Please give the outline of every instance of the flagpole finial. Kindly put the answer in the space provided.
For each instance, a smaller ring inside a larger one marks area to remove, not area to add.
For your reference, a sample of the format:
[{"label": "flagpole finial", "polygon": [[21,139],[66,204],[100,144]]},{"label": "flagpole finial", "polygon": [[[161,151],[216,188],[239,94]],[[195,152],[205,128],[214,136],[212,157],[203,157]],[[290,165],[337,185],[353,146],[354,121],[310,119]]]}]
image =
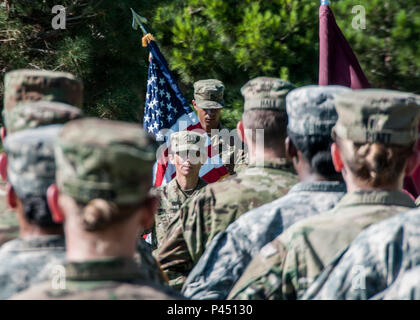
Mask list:
[{"label": "flagpole finial", "polygon": [[147,19],[143,17],[138,14],[131,8],[130,7],[132,14],[133,18],[132,23],[132,27],[135,31],[138,27],[140,27],[144,35],[146,35],[148,33],[145,28],[144,29],[143,23],[147,23]]},{"label": "flagpole finial", "polygon": [[322,5],[329,5],[329,0],[321,0],[320,3]]}]

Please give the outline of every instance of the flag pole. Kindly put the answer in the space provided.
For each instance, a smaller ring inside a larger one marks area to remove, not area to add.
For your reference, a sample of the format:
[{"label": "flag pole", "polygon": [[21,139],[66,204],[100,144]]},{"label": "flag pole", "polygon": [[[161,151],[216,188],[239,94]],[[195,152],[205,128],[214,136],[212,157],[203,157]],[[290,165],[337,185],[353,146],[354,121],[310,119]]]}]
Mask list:
[{"label": "flag pole", "polygon": [[142,23],[147,23],[147,19],[139,15],[131,8],[130,8],[133,18],[132,23],[132,27],[135,31],[137,28],[138,27],[140,27],[144,35],[147,35],[148,33],[144,27]]}]

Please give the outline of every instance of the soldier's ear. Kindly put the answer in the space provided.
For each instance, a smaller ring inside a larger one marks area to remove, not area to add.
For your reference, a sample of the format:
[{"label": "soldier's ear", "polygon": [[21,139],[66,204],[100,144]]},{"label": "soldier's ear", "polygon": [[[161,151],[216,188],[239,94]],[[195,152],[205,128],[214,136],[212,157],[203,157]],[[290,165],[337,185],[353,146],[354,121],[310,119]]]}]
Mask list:
[{"label": "soldier's ear", "polygon": [[6,129],[3,125],[0,130],[0,133],[2,142],[3,144],[6,137],[7,133],[6,134]]},{"label": "soldier's ear", "polygon": [[7,154],[3,152],[3,153],[0,154],[0,176],[3,181],[7,181],[7,165],[8,163]]},{"label": "soldier's ear", "polygon": [[6,197],[8,205],[13,209],[15,209],[17,206],[17,197],[15,192],[11,184],[9,183],[7,183],[6,188]]},{"label": "soldier's ear", "polygon": [[58,187],[54,184],[50,186],[49,187],[47,191],[47,202],[54,221],[54,222],[59,223],[63,223],[65,219],[65,216],[62,211],[60,206],[59,205],[59,192]]},{"label": "soldier's ear", "polygon": [[195,110],[198,111],[197,108],[197,106],[195,101],[193,98],[192,103],[192,104]]},{"label": "soldier's ear", "polygon": [[298,156],[297,150],[293,142],[288,135],[285,140],[285,146],[286,156],[289,158],[293,159],[293,158]]},{"label": "soldier's ear", "polygon": [[244,127],[243,122],[241,119],[237,124],[238,137],[239,136],[241,140],[241,141],[246,142],[245,139]]},{"label": "soldier's ear", "polygon": [[331,146],[331,151],[332,159],[334,166],[334,167],[337,172],[341,172],[342,171],[344,166],[343,163],[339,149],[337,144],[334,142]]}]

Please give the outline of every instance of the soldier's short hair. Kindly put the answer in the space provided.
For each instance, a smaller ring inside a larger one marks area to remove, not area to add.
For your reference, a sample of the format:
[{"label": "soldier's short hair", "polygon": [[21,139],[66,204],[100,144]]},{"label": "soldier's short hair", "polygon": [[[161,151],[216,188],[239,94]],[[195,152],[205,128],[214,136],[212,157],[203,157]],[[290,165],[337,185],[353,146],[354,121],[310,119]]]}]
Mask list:
[{"label": "soldier's short hair", "polygon": [[264,148],[274,149],[283,148],[285,139],[287,134],[287,121],[288,121],[286,112],[280,112],[276,110],[269,110],[262,109],[258,110],[250,110],[244,113],[242,117],[243,124],[245,129],[253,129],[251,140],[254,145],[256,142],[256,129],[264,129]]},{"label": "soldier's short hair", "polygon": [[30,195],[18,198],[22,203],[24,215],[27,222],[31,224],[34,224],[41,227],[52,227],[62,225],[54,222],[48,205],[46,196]]},{"label": "soldier's short hair", "polygon": [[312,171],[331,181],[342,181],[342,175],[336,172],[333,163],[330,149],[333,142],[332,138],[330,136],[310,135],[300,135],[288,130],[288,135],[295,147],[300,151],[311,166]]}]

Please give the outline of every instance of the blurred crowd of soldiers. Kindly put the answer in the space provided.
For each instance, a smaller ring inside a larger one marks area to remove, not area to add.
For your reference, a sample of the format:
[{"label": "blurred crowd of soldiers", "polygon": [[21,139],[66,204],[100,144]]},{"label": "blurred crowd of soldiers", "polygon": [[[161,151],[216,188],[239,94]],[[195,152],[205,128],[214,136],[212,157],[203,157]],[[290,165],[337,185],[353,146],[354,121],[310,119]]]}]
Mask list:
[{"label": "blurred crowd of soldiers", "polygon": [[[83,84],[70,73],[21,69],[5,74],[2,139],[4,152],[0,157],[0,173],[3,183],[0,189],[0,299],[420,299],[420,212],[412,195],[403,189],[404,176],[410,176],[420,162],[420,153],[417,148],[420,113],[420,96],[411,93],[379,89],[352,90],[346,87],[310,85],[298,88],[290,82],[278,78],[260,77],[248,81],[241,90],[244,100],[242,117],[230,140],[213,129],[224,129],[220,120],[224,91],[223,82],[212,78],[195,82],[193,105],[207,137],[193,130],[176,132],[171,135],[168,159],[176,168],[176,176],[167,185],[153,188],[153,167],[159,145],[139,125],[88,117],[83,114]],[[201,166],[207,159],[207,138],[218,152],[230,176],[209,185],[199,175]]]}]

